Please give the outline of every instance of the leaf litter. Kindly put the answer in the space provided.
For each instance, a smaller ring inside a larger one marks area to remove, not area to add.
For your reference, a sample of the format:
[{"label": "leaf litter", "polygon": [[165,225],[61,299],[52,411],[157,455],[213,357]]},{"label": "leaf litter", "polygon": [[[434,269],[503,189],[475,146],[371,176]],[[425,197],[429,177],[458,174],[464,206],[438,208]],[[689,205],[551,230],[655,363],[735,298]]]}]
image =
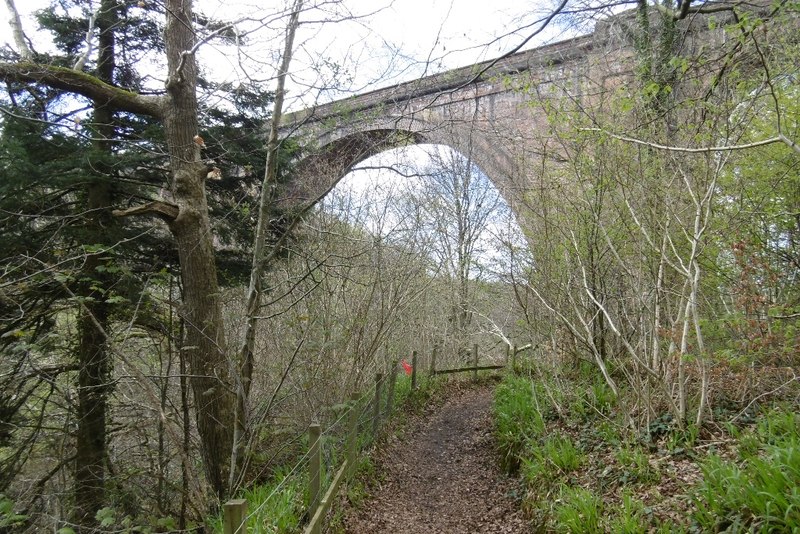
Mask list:
[{"label": "leaf litter", "polygon": [[492,388],[486,384],[470,387],[461,384],[455,388],[440,407],[430,409],[410,422],[402,437],[389,439],[377,454],[377,475],[372,482],[369,494],[360,506],[347,510],[343,521],[345,532],[353,534],[372,534],[387,532],[402,534],[425,533],[484,533],[511,534],[531,531],[519,505],[519,481],[502,474],[494,445],[492,415]]}]

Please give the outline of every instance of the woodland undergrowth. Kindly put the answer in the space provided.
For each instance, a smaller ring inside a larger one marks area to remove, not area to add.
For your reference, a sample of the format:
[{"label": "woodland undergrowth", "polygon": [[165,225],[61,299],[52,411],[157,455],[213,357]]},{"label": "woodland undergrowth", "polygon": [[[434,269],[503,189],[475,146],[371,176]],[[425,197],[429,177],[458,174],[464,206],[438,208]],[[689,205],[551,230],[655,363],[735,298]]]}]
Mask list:
[{"label": "woodland undergrowth", "polygon": [[583,533],[600,532],[797,532],[800,527],[800,421],[797,407],[799,390],[795,381],[771,395],[764,395],[742,406],[731,401],[719,402],[713,418],[699,428],[692,425],[678,427],[668,412],[651,414],[641,428],[631,428],[625,402],[630,393],[623,390],[616,398],[593,367],[587,365],[567,366],[545,373],[530,363],[506,375],[496,391],[494,409],[496,442],[506,471],[518,474],[521,486],[520,503],[530,518],[534,531]]}]

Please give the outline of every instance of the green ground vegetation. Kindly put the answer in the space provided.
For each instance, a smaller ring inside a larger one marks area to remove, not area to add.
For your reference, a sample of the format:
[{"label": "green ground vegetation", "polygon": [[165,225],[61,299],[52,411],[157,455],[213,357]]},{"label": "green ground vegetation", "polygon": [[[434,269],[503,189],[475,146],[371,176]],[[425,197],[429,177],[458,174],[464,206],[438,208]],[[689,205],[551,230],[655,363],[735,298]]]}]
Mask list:
[{"label": "green ground vegetation", "polygon": [[[520,374],[507,374],[496,390],[494,408],[496,441],[504,469],[519,476],[522,506],[539,532],[599,533],[604,532],[798,532],[800,526],[800,420],[796,404],[788,401],[764,402],[746,412],[718,412],[714,423],[681,429],[667,416],[653,418],[642,433],[627,428],[618,399],[607,399],[602,392],[598,395],[598,380],[587,369],[575,372],[570,381],[557,381],[528,369]],[[797,391],[786,391],[783,399],[790,399]]]}]

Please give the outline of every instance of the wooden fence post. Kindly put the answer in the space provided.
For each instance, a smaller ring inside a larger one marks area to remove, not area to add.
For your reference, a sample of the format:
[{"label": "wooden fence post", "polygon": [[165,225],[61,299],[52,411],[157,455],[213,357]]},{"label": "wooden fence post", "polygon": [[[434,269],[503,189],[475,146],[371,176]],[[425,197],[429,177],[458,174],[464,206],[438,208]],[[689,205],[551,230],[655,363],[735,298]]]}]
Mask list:
[{"label": "wooden fence post", "polygon": [[411,386],[411,390],[413,391],[417,389],[417,368],[418,354],[416,350],[412,352],[412,363]]},{"label": "wooden fence post", "polygon": [[352,393],[350,398],[351,402],[351,411],[349,415],[348,427],[347,446],[348,476],[352,476],[355,472],[356,453],[357,443],[359,412],[358,404],[359,396],[356,392]]},{"label": "wooden fence post", "polygon": [[244,499],[233,499],[225,503],[223,507],[223,534],[247,534],[247,501]]},{"label": "wooden fence post", "polygon": [[383,378],[383,374],[379,372],[375,377],[375,388],[373,412],[373,440],[377,439],[380,425],[380,416],[381,412],[380,408],[381,400],[381,386]]},{"label": "wooden fence post", "polygon": [[387,418],[390,417],[393,411],[393,407],[395,392],[395,388],[399,366],[399,361],[395,361],[393,366],[389,374],[389,380],[387,394],[387,399],[385,413]]},{"label": "wooden fence post", "polygon": [[430,376],[435,376],[436,372],[436,363],[438,346],[434,345],[431,356],[430,372]]},{"label": "wooden fence post", "polygon": [[309,493],[310,497],[309,502],[309,517],[313,516],[319,504],[321,481],[321,455],[320,444],[321,428],[318,423],[312,423],[309,427],[309,442],[310,450],[309,454],[310,458],[309,471]]},{"label": "wooden fence post", "polygon": [[474,368],[473,375],[473,380],[477,381],[478,373],[477,366],[478,368],[478,344],[474,344],[473,347],[473,363],[475,370]]}]

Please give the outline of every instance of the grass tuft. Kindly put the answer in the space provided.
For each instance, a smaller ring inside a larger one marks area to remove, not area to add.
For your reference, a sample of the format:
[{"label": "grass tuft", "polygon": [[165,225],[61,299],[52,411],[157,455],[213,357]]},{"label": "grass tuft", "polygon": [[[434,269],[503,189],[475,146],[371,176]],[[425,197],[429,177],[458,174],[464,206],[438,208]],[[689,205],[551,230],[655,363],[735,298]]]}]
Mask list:
[{"label": "grass tuft", "polygon": [[710,455],[703,463],[704,480],[699,484],[694,496],[695,510],[693,517],[700,529],[709,531],[800,532],[800,437],[797,430],[797,415],[778,410],[767,414],[754,433],[757,441],[750,439],[746,441],[747,452],[744,456],[745,460],[738,462],[724,459],[716,455]]},{"label": "grass tuft", "polygon": [[603,500],[591,492],[579,487],[573,488],[566,486],[562,486],[559,500],[554,509],[554,515],[557,522],[558,531],[577,534],[582,533],[598,533],[603,532],[601,525],[601,519],[603,511]]},{"label": "grass tuft", "polygon": [[[280,534],[296,532],[300,524],[305,508],[305,482],[303,474],[294,473],[283,470],[276,473],[269,482],[255,486],[241,493],[239,497],[247,500],[249,517],[248,528],[248,534]],[[222,516],[220,515],[208,521],[207,525],[213,533],[222,533]]]},{"label": "grass tuft", "polygon": [[525,378],[510,374],[505,376],[503,380],[498,386],[495,393],[494,410],[495,430],[497,445],[501,454],[501,462],[504,469],[511,474],[519,470],[520,464],[520,457],[527,442],[541,435],[544,429],[544,420],[537,406],[536,392],[531,381]]}]

